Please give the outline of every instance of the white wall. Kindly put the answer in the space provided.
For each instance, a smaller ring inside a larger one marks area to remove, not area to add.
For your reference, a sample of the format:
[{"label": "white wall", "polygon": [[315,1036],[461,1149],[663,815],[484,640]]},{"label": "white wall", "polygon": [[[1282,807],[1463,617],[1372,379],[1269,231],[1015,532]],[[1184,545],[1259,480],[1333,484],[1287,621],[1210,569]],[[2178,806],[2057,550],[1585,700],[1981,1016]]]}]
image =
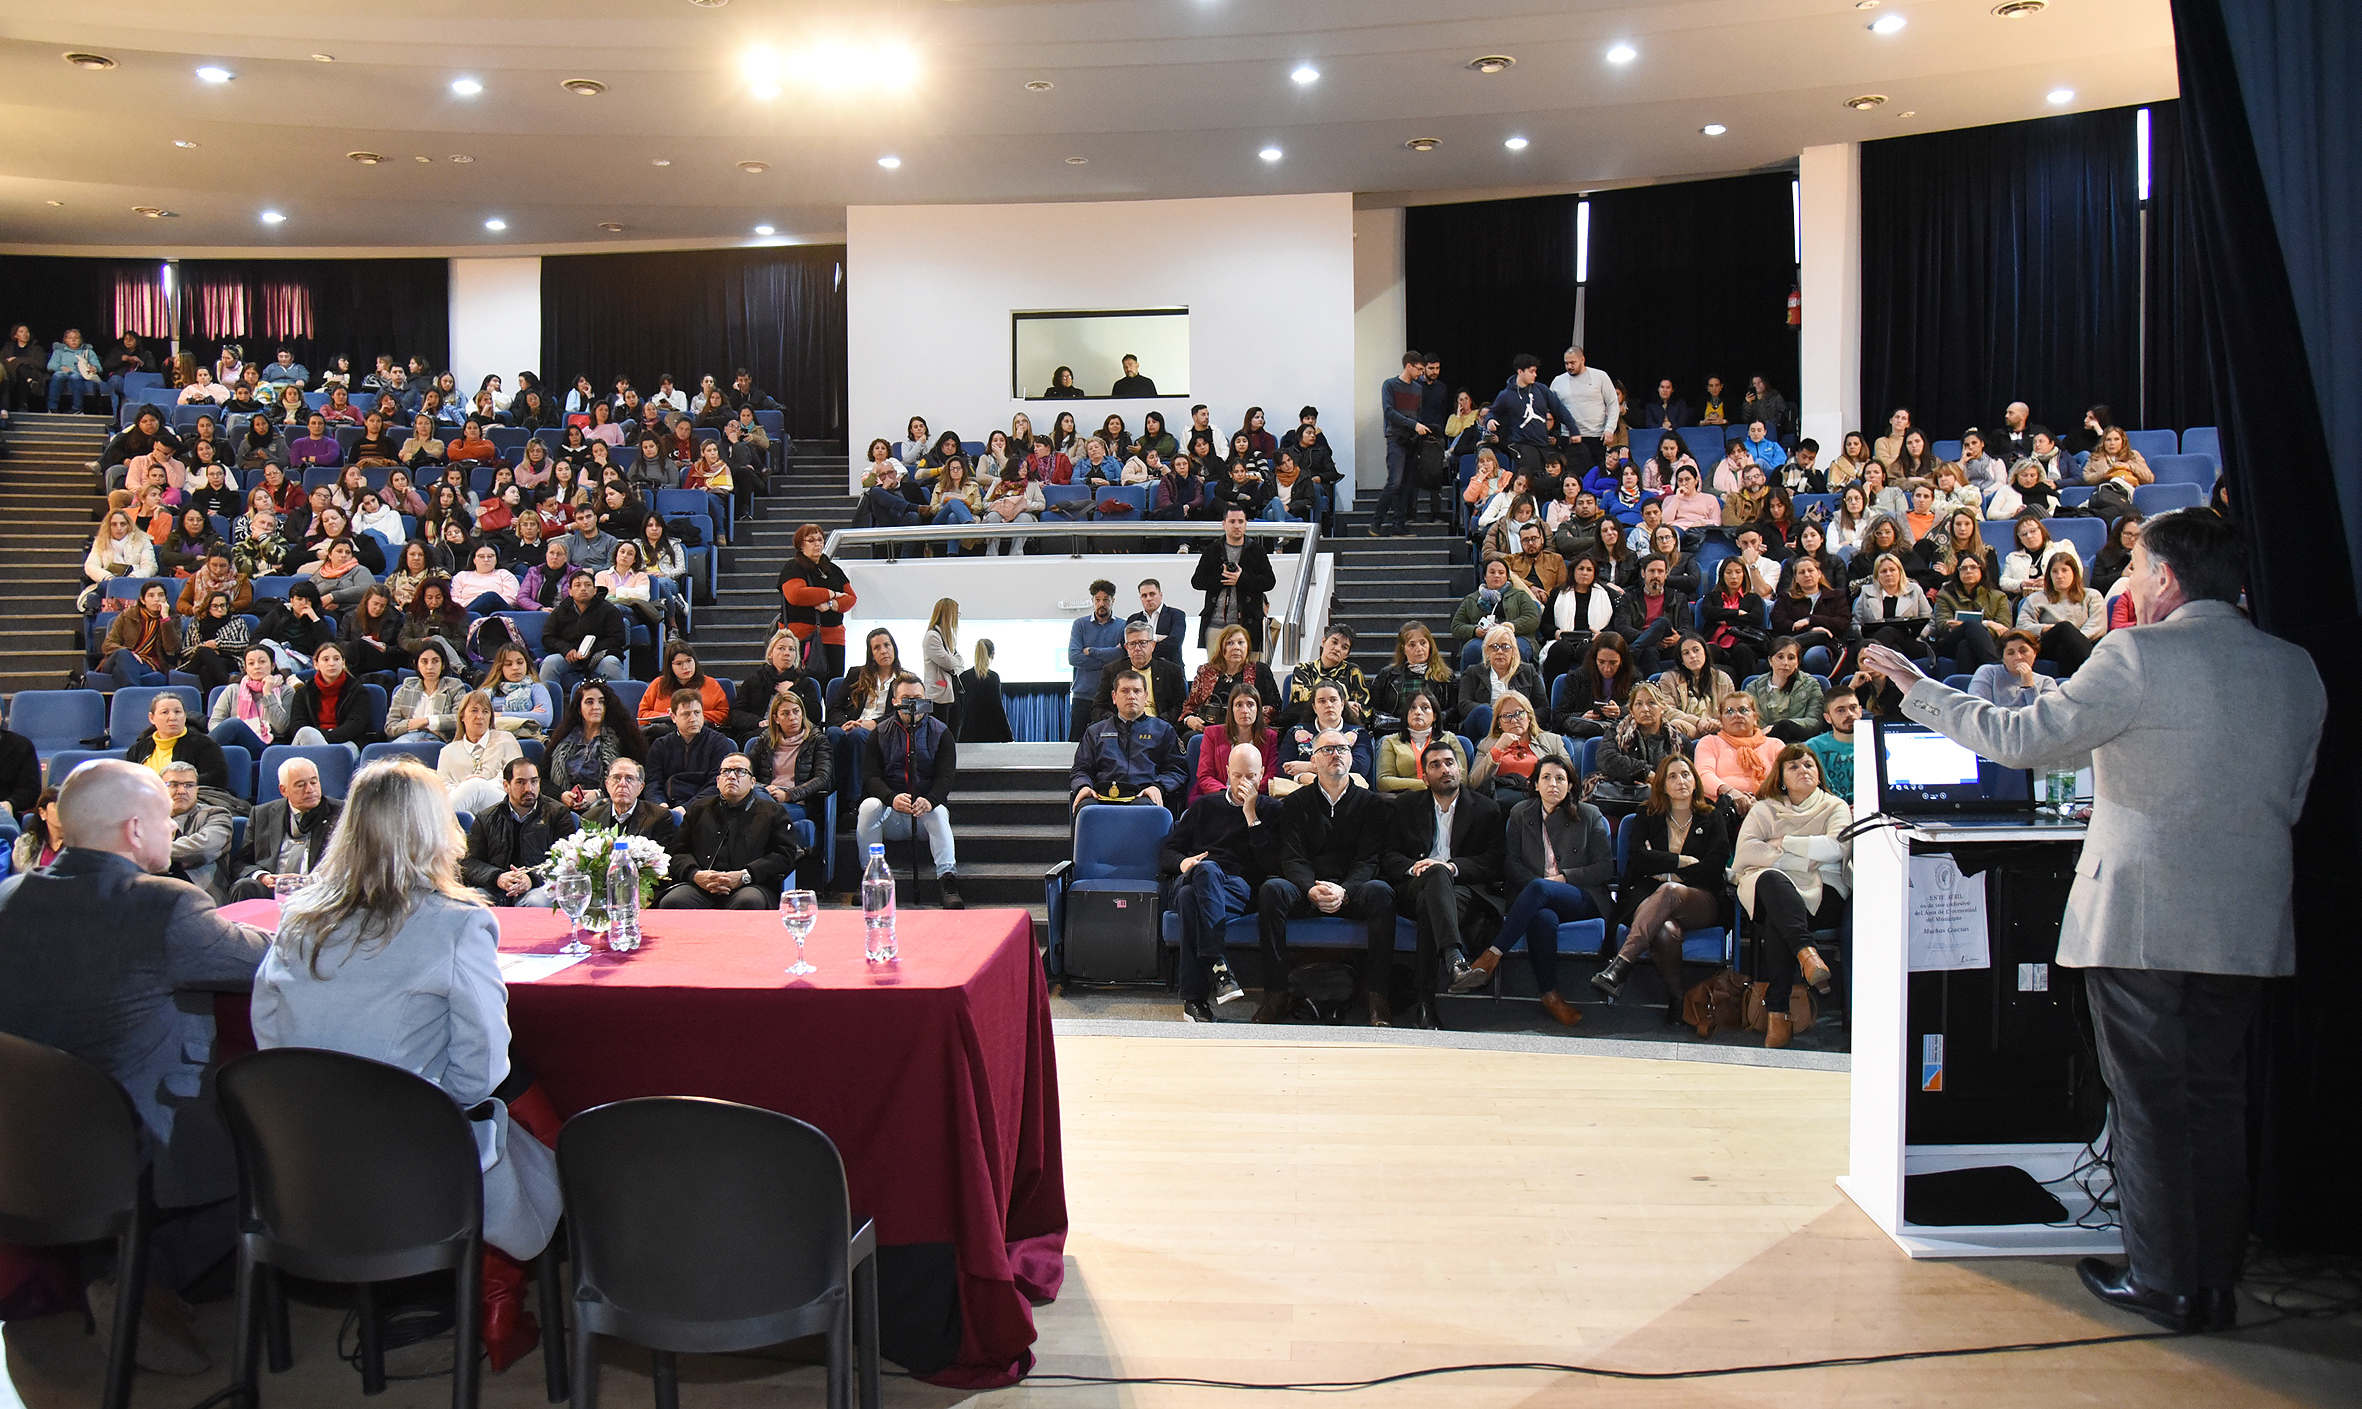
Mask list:
[{"label": "white wall", "polygon": [[521,369],[545,373],[541,365],[541,259],[537,256],[493,258],[453,258],[449,260],[450,367],[461,389],[470,395],[486,374],[498,374],[511,396],[517,389],[517,374]]},{"label": "white wall", "polygon": [[1864,428],[1860,403],[1861,369],[1861,226],[1859,145],[1850,143],[1805,148],[1800,157],[1799,188],[1802,257],[1800,272],[1801,313],[1799,410],[1802,435],[1819,441],[1823,464],[1840,452],[1845,431]]},{"label": "white wall", "polygon": [[1400,358],[1408,343],[1404,255],[1405,210],[1397,207],[1354,212],[1354,419],[1357,451],[1353,478],[1357,484],[1382,487],[1385,481],[1385,446],[1378,388],[1386,379],[1400,374]]},{"label": "white wall", "polygon": [[[849,438],[855,455],[875,435],[897,440],[911,414],[976,441],[1023,409],[1045,430],[1059,410],[1071,410],[1086,431],[1116,410],[1136,433],[1147,410],[1160,410],[1177,436],[1187,424],[1190,404],[1204,402],[1225,439],[1249,405],[1262,405],[1275,433],[1293,424],[1299,406],[1314,404],[1341,466],[1356,464],[1356,376],[1352,197],[1339,193],[1240,198],[997,206],[851,207],[847,210]],[[1152,401],[1019,401],[1010,396],[1011,310],[1173,307],[1190,308],[1190,396]]]}]

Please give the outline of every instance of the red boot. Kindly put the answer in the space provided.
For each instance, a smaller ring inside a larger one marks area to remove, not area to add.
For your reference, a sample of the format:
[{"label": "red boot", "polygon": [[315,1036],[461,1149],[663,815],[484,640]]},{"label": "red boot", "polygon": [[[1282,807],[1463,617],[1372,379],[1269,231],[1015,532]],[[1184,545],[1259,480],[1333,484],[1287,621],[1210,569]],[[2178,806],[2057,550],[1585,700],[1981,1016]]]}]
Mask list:
[{"label": "red boot", "polygon": [[540,1344],[537,1319],[526,1309],[525,1293],[530,1277],[525,1265],[488,1244],[482,1251],[481,1338],[493,1372],[500,1372]]}]

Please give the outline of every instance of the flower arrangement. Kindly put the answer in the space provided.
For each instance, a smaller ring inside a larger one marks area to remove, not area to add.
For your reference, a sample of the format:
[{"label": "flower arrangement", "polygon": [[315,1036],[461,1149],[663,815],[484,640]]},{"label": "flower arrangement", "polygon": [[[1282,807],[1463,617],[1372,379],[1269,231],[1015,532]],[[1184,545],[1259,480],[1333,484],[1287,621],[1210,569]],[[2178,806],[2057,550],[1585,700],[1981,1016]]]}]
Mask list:
[{"label": "flower arrangement", "polygon": [[647,837],[625,836],[619,828],[581,830],[552,844],[547,860],[547,877],[553,882],[566,874],[585,874],[591,881],[591,898],[585,914],[585,929],[602,930],[606,925],[607,874],[617,839],[628,842],[628,853],[638,868],[642,907],[651,905],[669,866],[669,855],[662,846]]}]

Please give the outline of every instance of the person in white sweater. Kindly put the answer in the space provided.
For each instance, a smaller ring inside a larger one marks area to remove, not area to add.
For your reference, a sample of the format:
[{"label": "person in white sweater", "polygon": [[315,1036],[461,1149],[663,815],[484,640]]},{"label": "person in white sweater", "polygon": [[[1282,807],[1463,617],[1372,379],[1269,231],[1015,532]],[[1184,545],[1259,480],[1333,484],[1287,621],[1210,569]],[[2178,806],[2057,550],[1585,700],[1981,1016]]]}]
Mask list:
[{"label": "person in white sweater", "polygon": [[1853,818],[1849,804],[1823,787],[1819,762],[1804,744],[1789,744],[1782,750],[1742,822],[1733,853],[1732,873],[1738,898],[1761,937],[1765,1046],[1787,1046],[1800,1017],[1809,1024],[1813,1011],[1809,997],[1797,1003],[1794,986],[1799,976],[1815,990],[1827,992],[1831,974],[1812,944],[1813,931],[1834,928],[1842,918],[1850,892],[1850,843],[1838,839]]},{"label": "person in white sweater", "polygon": [[2000,590],[2014,597],[2040,589],[2052,561],[2062,555],[2079,559],[2079,554],[2070,541],[2052,539],[2043,520],[2030,514],[2019,518],[2014,533],[2015,548],[2003,560]]}]

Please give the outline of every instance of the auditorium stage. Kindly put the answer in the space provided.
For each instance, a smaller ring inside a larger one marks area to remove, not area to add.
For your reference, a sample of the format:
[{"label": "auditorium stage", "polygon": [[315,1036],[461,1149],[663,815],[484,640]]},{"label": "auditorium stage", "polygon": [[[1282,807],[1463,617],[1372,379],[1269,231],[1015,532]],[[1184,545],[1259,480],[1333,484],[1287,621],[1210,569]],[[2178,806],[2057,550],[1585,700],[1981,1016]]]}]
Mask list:
[{"label": "auditorium stage", "polygon": [[[1234,1035],[1069,1022],[1058,1041],[1071,1230],[1062,1296],[1037,1312],[1039,1371],[1287,1382],[1356,1379],[1447,1363],[1517,1359],[1661,1370],[2128,1333],[2152,1328],[2092,1303],[2065,1261],[1910,1262],[1833,1185],[1845,1165],[1847,1078],[1841,1071],[1744,1064],[1693,1051],[1684,1061],[1600,1054],[1623,1045],[1566,1043],[1534,1050],[1469,1049],[1445,1034],[1375,1042],[1338,1033]],[[1441,1377],[1352,1394],[1340,1404],[1491,1409],[1559,1400],[1602,1405],[2069,1404],[2253,1406],[2362,1404],[2362,1334],[2350,1319],[2193,1340],[1674,1382],[1610,1382],[1541,1371]],[[96,1398],[100,1355],[75,1316],[8,1326],[8,1372],[32,1409],[79,1409]],[[369,1402],[329,1348],[339,1313],[297,1308],[295,1370],[264,1381],[265,1402],[282,1406],[449,1404],[447,1378],[397,1383]],[[683,1404],[716,1409],[822,1405],[820,1371],[763,1358],[683,1360]],[[980,1397],[998,1409],[1288,1403],[1221,1389],[1026,1385]],[[627,1407],[650,1403],[644,1355],[611,1348],[603,1402]],[[220,1371],[194,1379],[139,1378],[142,1409],[184,1409],[226,1381]],[[485,1380],[484,1404],[510,1409],[543,1404],[537,1358]],[[886,1384],[891,1409],[948,1409],[966,1396],[895,1377]],[[227,1365],[227,1304],[199,1308],[215,1357]]]}]

